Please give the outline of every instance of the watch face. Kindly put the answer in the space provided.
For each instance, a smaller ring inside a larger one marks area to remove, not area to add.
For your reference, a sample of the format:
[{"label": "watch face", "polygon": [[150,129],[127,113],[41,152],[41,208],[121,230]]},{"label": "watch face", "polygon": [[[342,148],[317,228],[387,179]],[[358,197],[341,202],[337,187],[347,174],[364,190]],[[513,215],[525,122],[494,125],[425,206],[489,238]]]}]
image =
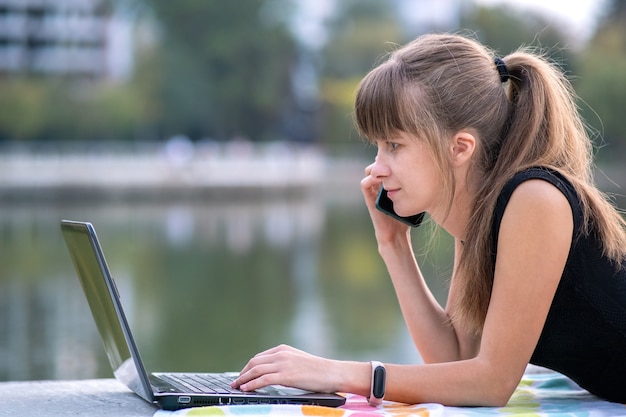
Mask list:
[{"label": "watch face", "polygon": [[385,382],[386,372],[384,366],[378,366],[373,370],[372,397],[379,398],[383,398],[385,391]]}]

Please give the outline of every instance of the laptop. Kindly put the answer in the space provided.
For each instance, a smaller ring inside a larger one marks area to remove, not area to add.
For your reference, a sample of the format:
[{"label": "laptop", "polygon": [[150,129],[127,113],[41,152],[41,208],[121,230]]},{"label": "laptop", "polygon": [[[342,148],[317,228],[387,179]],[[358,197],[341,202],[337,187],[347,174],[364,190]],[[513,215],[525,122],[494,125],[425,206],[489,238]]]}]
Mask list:
[{"label": "laptop", "polygon": [[346,398],[337,394],[317,393],[281,386],[271,386],[252,392],[245,392],[233,389],[228,384],[237,377],[237,373],[181,373],[147,372],[142,361],[126,318],[117,288],[109,270],[94,228],[92,223],[61,220],[61,230],[79,279],[81,283],[104,345],[115,378],[124,384],[143,399],[166,410],[174,410],[183,408],[216,405],[259,404],[304,404],[336,407],[345,404]]}]

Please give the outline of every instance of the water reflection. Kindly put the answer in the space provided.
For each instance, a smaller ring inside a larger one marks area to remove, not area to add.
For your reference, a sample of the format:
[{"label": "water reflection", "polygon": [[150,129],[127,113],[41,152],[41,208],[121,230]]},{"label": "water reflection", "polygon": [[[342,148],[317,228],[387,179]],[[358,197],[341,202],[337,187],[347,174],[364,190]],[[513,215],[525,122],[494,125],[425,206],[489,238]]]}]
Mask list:
[{"label": "water reflection", "polygon": [[[238,370],[253,353],[280,343],[288,343],[314,353],[339,358],[409,362],[418,360],[402,321],[393,290],[377,253],[370,222],[357,190],[352,198],[303,198],[297,201],[279,199],[248,203],[180,202],[173,204],[118,203],[54,205],[0,205],[0,333],[0,380],[93,378],[111,376],[96,328],[61,237],[59,223],[62,218],[94,222],[148,370],[207,371]],[[434,291],[443,295],[443,284]]]}]

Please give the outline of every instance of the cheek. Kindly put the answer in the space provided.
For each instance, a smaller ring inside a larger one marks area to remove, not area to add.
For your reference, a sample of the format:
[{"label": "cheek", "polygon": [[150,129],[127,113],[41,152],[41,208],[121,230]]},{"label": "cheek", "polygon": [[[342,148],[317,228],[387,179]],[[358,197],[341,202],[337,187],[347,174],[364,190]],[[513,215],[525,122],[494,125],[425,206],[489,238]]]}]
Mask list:
[{"label": "cheek", "polygon": [[398,209],[400,209],[408,215],[412,215],[424,211],[431,210],[440,203],[442,198],[445,198],[444,188],[441,180],[429,166],[428,169],[421,170],[416,170],[412,177],[405,183],[406,189],[406,199],[399,205]]}]

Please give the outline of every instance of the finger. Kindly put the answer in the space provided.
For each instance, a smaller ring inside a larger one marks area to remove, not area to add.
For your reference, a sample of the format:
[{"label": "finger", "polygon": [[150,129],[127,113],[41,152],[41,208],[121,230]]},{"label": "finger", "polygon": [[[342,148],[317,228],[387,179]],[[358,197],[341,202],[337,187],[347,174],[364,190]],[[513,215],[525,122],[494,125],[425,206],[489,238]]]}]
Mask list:
[{"label": "finger", "polygon": [[279,384],[278,378],[278,374],[265,374],[246,382],[240,385],[238,389],[245,392],[249,392],[257,390],[268,386],[275,385]]},{"label": "finger", "polygon": [[376,181],[371,176],[364,178],[361,182],[361,190],[365,200],[366,206],[372,210],[375,201],[380,189],[381,185],[380,181]]},{"label": "finger", "polygon": [[273,363],[265,363],[267,364],[262,364],[251,367],[248,371],[241,373],[237,379],[231,383],[231,387],[245,391],[252,391],[266,386],[275,384],[278,377],[278,367]]},{"label": "finger", "polygon": [[380,187],[382,183],[381,181],[375,178],[370,175],[368,175],[361,180],[361,188],[365,190],[366,189],[378,190]]},{"label": "finger", "polygon": [[231,385],[236,388],[248,381],[257,377],[262,372],[268,373],[273,371],[267,365],[271,365],[277,363],[277,357],[280,353],[289,351],[298,352],[297,350],[286,345],[281,345],[259,353],[252,358],[248,362],[240,372],[238,377]]}]

